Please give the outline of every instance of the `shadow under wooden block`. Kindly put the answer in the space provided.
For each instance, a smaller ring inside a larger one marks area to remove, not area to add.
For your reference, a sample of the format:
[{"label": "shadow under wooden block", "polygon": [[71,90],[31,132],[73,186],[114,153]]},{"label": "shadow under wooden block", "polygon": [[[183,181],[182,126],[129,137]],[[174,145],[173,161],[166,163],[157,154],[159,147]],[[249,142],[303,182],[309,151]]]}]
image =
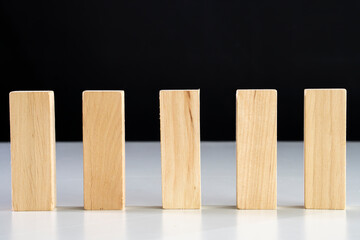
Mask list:
[{"label": "shadow under wooden block", "polygon": [[305,178],[305,208],[314,209],[345,209],[346,201],[346,89],[305,89],[304,108],[304,160],[305,166],[304,170]]},{"label": "shadow under wooden block", "polygon": [[160,93],[160,111],[161,133],[161,154],[162,176],[162,196],[163,208],[168,209],[199,209],[201,205],[200,148],[200,115],[199,90],[162,90]]},{"label": "shadow under wooden block", "polygon": [[242,209],[276,209],[277,203],[277,90],[238,90],[236,95],[236,137],[237,181],[237,208]]},{"label": "shadow under wooden block", "polygon": [[83,139],[84,183],[84,208],[88,210],[114,210],[123,209],[125,205],[125,137],[124,114],[124,91],[83,91]]},{"label": "shadow under wooden block", "polygon": [[11,145],[11,165],[12,187],[12,206],[14,211],[30,211],[53,210],[56,203],[56,186],[55,173],[56,169],[55,158],[55,125],[54,102],[54,93],[51,91],[16,91],[10,93],[10,113]]}]

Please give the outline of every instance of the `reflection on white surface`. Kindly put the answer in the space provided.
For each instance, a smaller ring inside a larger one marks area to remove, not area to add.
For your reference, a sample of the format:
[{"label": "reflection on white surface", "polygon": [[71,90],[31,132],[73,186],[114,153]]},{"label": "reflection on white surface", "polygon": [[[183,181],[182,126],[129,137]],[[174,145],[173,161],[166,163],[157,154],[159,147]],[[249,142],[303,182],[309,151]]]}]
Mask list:
[{"label": "reflection on white surface", "polygon": [[304,217],[305,225],[305,233],[306,239],[317,239],[315,240],[322,239],[346,239],[347,232],[347,228],[346,211],[342,210],[312,210],[308,209],[304,211],[305,215]]},{"label": "reflection on white surface", "polygon": [[86,239],[112,239],[115,235],[119,239],[126,239],[126,211],[119,210],[115,211],[111,211],[107,210],[100,211],[84,210],[83,213],[83,223],[84,221],[83,230],[83,234]]},{"label": "reflection on white surface", "polygon": [[201,239],[202,231],[202,222],[201,218],[202,218],[201,210],[162,210],[162,237],[165,239]]},{"label": "reflection on white surface", "polygon": [[[349,224],[348,218],[356,220],[360,215],[360,208],[354,208],[351,212],[341,211],[307,210],[297,207],[281,207],[277,210],[238,210],[233,206],[205,206],[200,210],[164,210],[159,207],[137,207],[133,206],[120,211],[90,211],[84,210],[80,207],[63,207],[51,212],[20,212],[0,211],[0,239],[34,239],[38,240],[63,239],[69,240],[74,239],[317,239],[344,239],[349,236],[348,230],[353,228],[352,238],[358,239],[358,223]],[[12,219],[8,222],[4,221],[4,219]],[[8,229],[4,228],[8,224]]]},{"label": "reflection on white surface", "polygon": [[57,212],[53,211],[54,212],[44,211],[37,212],[11,212],[11,239],[28,239],[29,237],[33,239],[45,240],[50,239],[57,239]]},{"label": "reflection on white surface", "polygon": [[237,225],[237,232],[236,230],[237,239],[277,239],[278,237],[277,230],[278,232],[277,221],[277,210],[237,210],[237,215],[236,219]]}]

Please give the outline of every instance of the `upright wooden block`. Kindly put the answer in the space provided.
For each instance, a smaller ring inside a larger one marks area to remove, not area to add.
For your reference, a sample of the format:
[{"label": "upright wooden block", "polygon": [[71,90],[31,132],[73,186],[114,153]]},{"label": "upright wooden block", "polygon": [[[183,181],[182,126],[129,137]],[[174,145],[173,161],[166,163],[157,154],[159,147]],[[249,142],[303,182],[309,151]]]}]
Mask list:
[{"label": "upright wooden block", "polygon": [[14,211],[28,211],[53,210],[56,203],[56,186],[55,171],[56,167],[55,160],[55,125],[54,102],[54,93],[51,91],[17,91],[10,93],[10,112],[11,156],[12,194],[12,207]]},{"label": "upright wooden block", "polygon": [[237,90],[236,123],[237,177],[237,208],[242,209],[276,209],[277,203],[277,90]]},{"label": "upright wooden block", "polygon": [[304,124],[304,140],[305,184],[305,208],[316,209],[345,209],[346,201],[346,89],[306,89],[305,94],[304,113],[305,117]]},{"label": "upright wooden block", "polygon": [[200,147],[200,117],[199,90],[164,90],[160,92],[160,111],[161,133],[161,152],[162,174],[162,194],[163,208],[168,209],[197,209],[201,206]]},{"label": "upright wooden block", "polygon": [[125,205],[125,139],[124,116],[124,91],[83,91],[83,138],[84,182],[84,208],[88,210],[112,210],[123,209]]}]

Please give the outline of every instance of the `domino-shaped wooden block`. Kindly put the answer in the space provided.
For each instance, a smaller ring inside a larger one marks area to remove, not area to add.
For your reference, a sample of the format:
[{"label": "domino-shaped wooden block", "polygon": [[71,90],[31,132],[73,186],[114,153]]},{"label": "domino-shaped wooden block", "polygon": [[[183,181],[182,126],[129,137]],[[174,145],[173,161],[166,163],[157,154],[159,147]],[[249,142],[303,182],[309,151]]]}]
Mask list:
[{"label": "domino-shaped wooden block", "polygon": [[125,142],[124,111],[124,91],[83,91],[83,152],[84,174],[84,208],[88,210],[114,210],[123,209],[125,205]]},{"label": "domino-shaped wooden block", "polygon": [[277,90],[237,90],[236,99],[236,148],[237,170],[237,209],[276,209],[277,203]]},{"label": "domino-shaped wooden block", "polygon": [[162,196],[163,208],[168,209],[199,209],[201,205],[201,192],[200,161],[200,115],[199,90],[161,90],[160,95],[161,148],[162,184]]},{"label": "domino-shaped wooden block", "polygon": [[55,144],[55,125],[54,102],[54,93],[51,91],[16,91],[10,93],[10,112],[11,156],[12,197],[12,207],[14,211],[30,211],[53,210],[56,204],[56,184],[55,173],[56,169]]},{"label": "domino-shaped wooden block", "polygon": [[304,158],[305,166],[305,208],[314,209],[345,209],[346,201],[346,89],[305,89],[304,112]]}]

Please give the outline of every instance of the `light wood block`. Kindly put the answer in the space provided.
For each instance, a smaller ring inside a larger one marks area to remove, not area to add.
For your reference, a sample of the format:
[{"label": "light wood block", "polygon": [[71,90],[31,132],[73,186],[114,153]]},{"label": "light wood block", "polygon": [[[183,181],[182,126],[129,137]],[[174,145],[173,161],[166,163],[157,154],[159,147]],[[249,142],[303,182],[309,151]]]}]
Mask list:
[{"label": "light wood block", "polygon": [[84,182],[84,208],[88,210],[114,210],[123,209],[125,205],[125,137],[124,114],[124,91],[83,91],[83,138]]},{"label": "light wood block", "polygon": [[12,197],[12,207],[14,211],[30,211],[53,210],[56,204],[56,180],[55,171],[56,167],[55,144],[55,125],[54,102],[54,93],[51,91],[16,91],[10,93],[10,112],[11,156]]},{"label": "light wood block", "polygon": [[346,201],[346,89],[306,89],[304,107],[305,107],[304,134],[305,180],[305,208],[314,209],[345,209]]},{"label": "light wood block", "polygon": [[168,209],[199,209],[201,205],[201,195],[200,158],[200,117],[199,90],[164,90],[160,92],[160,111],[161,133],[161,155],[162,177],[162,196],[163,208]]},{"label": "light wood block", "polygon": [[238,90],[236,98],[236,143],[237,175],[237,208],[242,209],[276,209],[277,203],[277,90]]}]

